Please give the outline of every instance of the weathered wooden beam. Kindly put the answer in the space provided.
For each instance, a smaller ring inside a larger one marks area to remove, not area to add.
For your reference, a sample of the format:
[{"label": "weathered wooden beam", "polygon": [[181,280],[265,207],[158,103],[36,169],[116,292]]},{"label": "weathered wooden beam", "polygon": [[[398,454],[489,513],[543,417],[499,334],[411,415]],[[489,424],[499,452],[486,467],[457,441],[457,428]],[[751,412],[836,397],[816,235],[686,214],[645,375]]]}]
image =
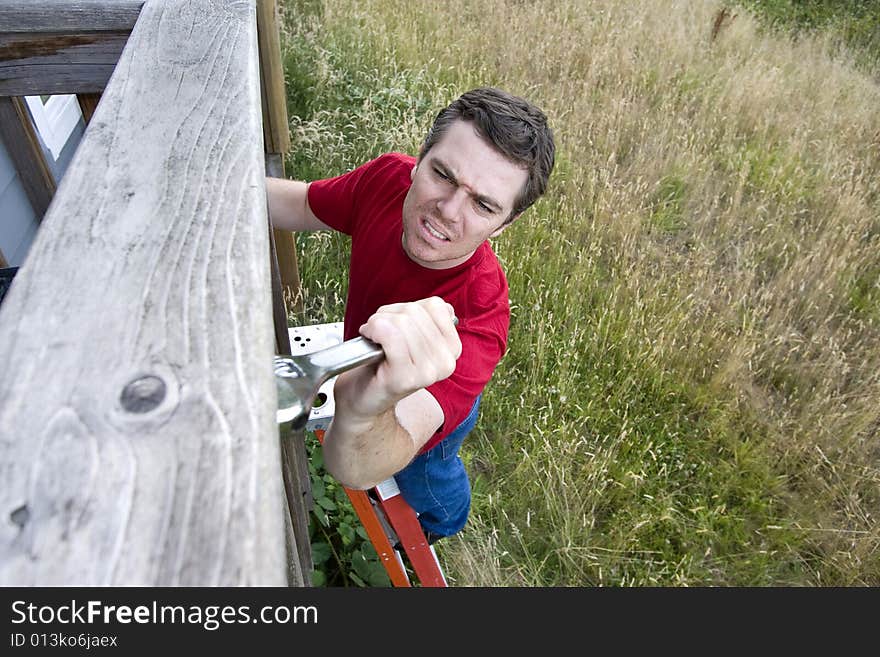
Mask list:
[{"label": "weathered wooden beam", "polygon": [[0,95],[15,95],[63,94],[82,92],[100,92],[106,86],[128,38],[128,33],[43,33],[39,34],[0,34]]},{"label": "weathered wooden beam", "polygon": [[145,0],[0,0],[0,33],[41,33],[64,32],[131,32],[136,22]]},{"label": "weathered wooden beam", "polygon": [[0,136],[21,180],[23,187],[37,218],[42,219],[55,193],[56,182],[46,160],[24,101],[20,98],[0,97]]},{"label": "weathered wooden beam", "polygon": [[26,3],[16,0],[0,0],[0,94],[13,96],[86,92],[99,92],[105,87],[139,14],[144,0],[30,0]]},{"label": "weathered wooden beam", "polygon": [[146,3],[93,118],[0,313],[0,585],[282,585],[287,583],[280,453],[272,363],[273,351],[265,186],[254,2],[223,0],[151,0]]}]

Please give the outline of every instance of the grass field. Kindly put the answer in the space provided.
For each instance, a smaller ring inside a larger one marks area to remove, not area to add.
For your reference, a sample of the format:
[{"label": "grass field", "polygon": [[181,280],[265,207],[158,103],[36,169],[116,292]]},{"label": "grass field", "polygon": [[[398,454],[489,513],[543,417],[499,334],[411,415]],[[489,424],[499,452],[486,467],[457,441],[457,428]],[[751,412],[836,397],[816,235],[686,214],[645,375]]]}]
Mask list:
[{"label": "grass field", "polygon": [[[512,316],[510,348],[484,395],[481,421],[462,451],[475,485],[471,520],[461,535],[438,545],[451,584],[461,586],[781,586],[880,585],[880,209],[880,76],[864,65],[864,53],[845,55],[828,31],[789,37],[764,29],[742,6],[720,16],[720,2],[534,1],[290,0],[284,3],[284,49],[293,145],[287,175],[304,180],[338,174],[389,149],[414,153],[438,108],[474,86],[495,85],[531,99],[545,109],[557,135],[558,158],[549,193],[493,244],[506,269],[511,289]],[[306,311],[292,323],[339,321],[345,299],[347,239],[330,233],[297,237]]]}]

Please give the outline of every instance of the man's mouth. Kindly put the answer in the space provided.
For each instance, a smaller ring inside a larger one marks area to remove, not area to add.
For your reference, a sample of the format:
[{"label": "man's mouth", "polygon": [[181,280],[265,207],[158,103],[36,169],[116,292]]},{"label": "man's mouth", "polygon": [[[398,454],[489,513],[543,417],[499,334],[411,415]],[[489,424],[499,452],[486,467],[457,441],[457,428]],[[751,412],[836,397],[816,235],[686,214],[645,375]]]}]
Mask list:
[{"label": "man's mouth", "polygon": [[427,220],[423,219],[422,224],[430,235],[439,240],[446,241],[451,241],[448,237],[436,230]]}]

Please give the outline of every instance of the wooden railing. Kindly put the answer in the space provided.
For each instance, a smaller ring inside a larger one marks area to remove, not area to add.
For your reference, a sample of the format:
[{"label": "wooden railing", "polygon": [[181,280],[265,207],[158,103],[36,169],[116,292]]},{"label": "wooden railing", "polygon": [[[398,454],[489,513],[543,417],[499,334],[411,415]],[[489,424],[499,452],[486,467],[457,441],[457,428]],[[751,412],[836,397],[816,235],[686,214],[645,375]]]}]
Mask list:
[{"label": "wooden railing", "polygon": [[0,585],[308,585],[308,537],[303,535],[307,491],[302,446],[286,442],[283,476],[272,365],[272,353],[289,351],[279,271],[270,267],[272,242],[266,214],[265,169],[267,160],[278,168],[287,122],[267,108],[280,102],[261,81],[274,13],[275,1],[237,0],[0,0],[0,91],[6,110],[16,109],[15,95],[54,93],[101,93],[85,134],[57,192],[53,190],[40,230],[0,310]]}]

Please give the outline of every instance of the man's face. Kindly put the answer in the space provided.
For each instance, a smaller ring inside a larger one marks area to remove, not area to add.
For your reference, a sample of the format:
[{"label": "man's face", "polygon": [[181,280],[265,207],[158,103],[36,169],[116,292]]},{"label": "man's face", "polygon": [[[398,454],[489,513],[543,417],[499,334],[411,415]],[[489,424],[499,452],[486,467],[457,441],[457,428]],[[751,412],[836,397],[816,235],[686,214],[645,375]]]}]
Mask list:
[{"label": "man's face", "polygon": [[414,167],[412,173],[413,182],[403,204],[403,248],[411,260],[427,268],[440,269],[453,267],[466,261],[486,239],[499,235],[512,211],[514,202],[527,179],[527,171],[507,159],[478,135],[471,123],[459,120],[453,123],[442,137]]}]

